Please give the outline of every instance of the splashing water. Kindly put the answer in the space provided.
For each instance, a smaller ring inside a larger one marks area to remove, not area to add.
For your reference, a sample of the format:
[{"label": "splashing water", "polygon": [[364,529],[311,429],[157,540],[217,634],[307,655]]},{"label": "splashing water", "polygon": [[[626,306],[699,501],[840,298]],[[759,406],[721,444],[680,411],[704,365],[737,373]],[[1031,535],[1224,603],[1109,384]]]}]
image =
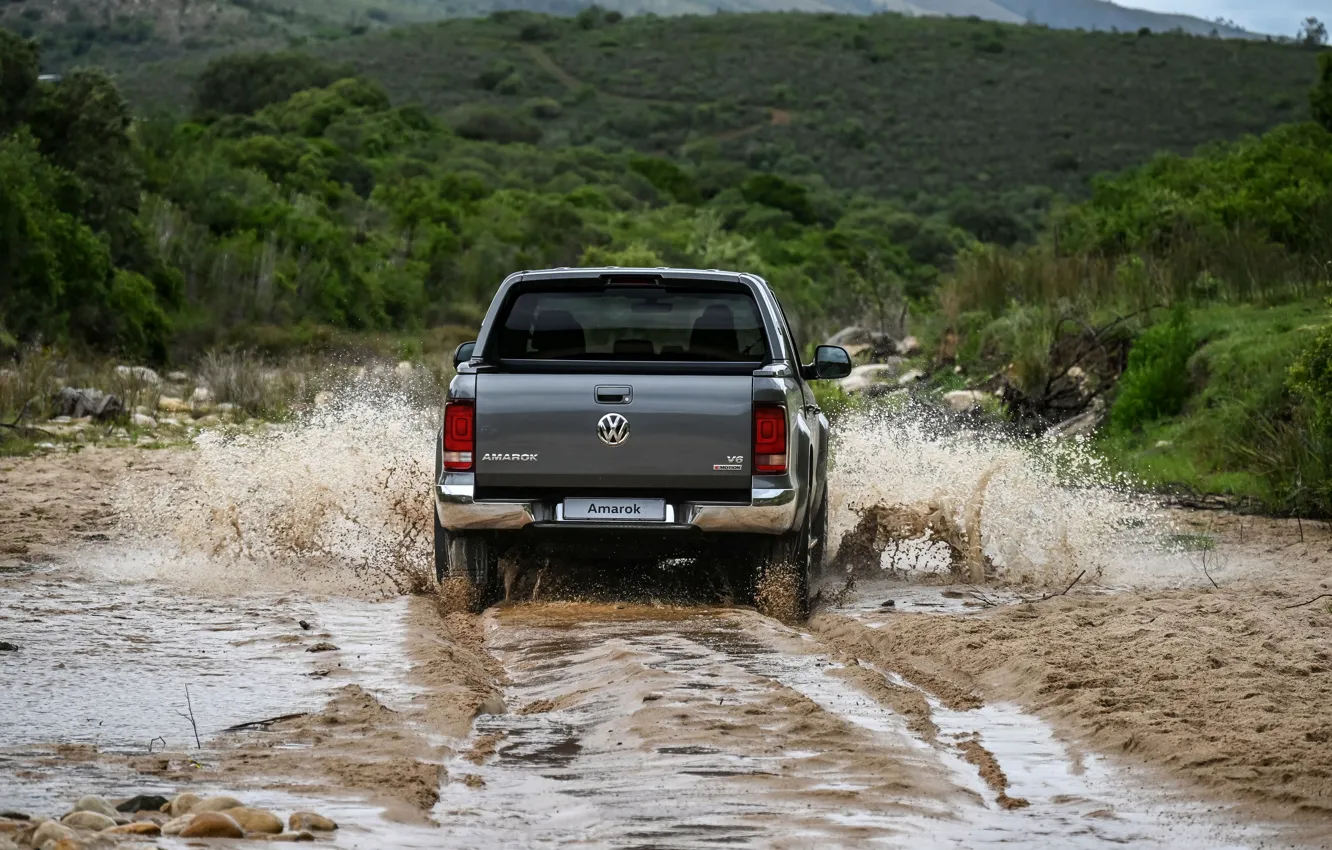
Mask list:
[{"label": "splashing water", "polygon": [[351,385],[338,402],[287,423],[249,432],[203,431],[183,468],[166,486],[129,479],[116,495],[122,535],[134,544],[117,558],[112,570],[125,577],[169,579],[218,592],[249,587],[315,588],[321,591],[383,597],[420,591],[434,584],[429,489],[436,415],[411,404],[407,395],[390,382],[371,377]]},{"label": "splashing water", "polygon": [[990,575],[1004,582],[1049,586],[1065,585],[1085,569],[1088,580],[1130,580],[1143,561],[1119,557],[1129,536],[1143,542],[1164,525],[1164,514],[1125,481],[1114,476],[1089,444],[1080,440],[1021,441],[1000,435],[946,429],[935,414],[912,411],[895,414],[858,414],[840,422],[835,430],[830,485],[830,538],[836,542],[854,534],[864,512],[877,507],[895,511],[898,516],[921,517],[909,538],[890,542],[883,567],[946,573],[953,551],[971,546],[977,561],[983,554]]}]

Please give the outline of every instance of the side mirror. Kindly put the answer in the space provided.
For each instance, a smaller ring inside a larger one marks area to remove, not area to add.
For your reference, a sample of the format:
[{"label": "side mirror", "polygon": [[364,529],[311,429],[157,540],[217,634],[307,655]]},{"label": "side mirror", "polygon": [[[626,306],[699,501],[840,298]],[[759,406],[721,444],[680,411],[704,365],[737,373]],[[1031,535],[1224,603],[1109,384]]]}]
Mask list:
[{"label": "side mirror", "polygon": [[476,341],[464,342],[457,346],[453,356],[453,364],[455,368],[462,363],[469,361],[472,357],[476,345]]},{"label": "side mirror", "polygon": [[808,370],[813,379],[838,379],[847,377],[852,371],[852,361],[848,352],[840,346],[826,345],[818,345],[815,351],[814,362]]}]

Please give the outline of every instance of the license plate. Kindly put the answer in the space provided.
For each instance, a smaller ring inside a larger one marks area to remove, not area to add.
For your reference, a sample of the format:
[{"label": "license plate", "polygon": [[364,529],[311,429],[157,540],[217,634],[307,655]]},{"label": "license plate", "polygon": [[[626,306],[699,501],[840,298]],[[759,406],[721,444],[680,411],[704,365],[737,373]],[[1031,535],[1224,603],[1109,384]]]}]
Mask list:
[{"label": "license plate", "polygon": [[565,520],[618,521],[665,522],[665,499],[605,498],[565,498],[563,516]]}]

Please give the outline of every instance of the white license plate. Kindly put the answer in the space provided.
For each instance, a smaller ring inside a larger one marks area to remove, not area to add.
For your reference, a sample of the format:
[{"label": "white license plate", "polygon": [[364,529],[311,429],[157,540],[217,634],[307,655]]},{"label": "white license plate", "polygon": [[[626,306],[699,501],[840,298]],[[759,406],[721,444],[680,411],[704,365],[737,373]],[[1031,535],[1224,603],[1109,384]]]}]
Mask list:
[{"label": "white license plate", "polygon": [[563,505],[563,518],[569,520],[664,522],[666,518],[665,499],[603,498],[565,498]]}]

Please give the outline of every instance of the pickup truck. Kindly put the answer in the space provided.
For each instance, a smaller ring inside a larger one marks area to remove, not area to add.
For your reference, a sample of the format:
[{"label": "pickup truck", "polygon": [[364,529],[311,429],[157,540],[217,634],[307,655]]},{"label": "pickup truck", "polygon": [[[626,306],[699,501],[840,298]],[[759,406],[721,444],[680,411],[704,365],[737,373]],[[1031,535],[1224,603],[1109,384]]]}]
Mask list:
[{"label": "pickup truck", "polygon": [[800,612],[807,612],[810,584],[823,561],[828,513],[827,478],[829,420],[820,410],[808,381],[846,377],[852,360],[841,347],[819,345],[810,364],[802,364],[792,330],[770,286],[757,275],[728,271],[650,268],[563,268],[514,273],[502,281],[475,340],[458,346],[436,443],[435,560],[437,579],[470,582],[475,611],[500,597],[499,562],[504,557],[570,557],[623,569],[669,559],[720,558],[740,579],[731,594],[739,601],[753,602],[761,582],[777,570],[792,577]]}]

